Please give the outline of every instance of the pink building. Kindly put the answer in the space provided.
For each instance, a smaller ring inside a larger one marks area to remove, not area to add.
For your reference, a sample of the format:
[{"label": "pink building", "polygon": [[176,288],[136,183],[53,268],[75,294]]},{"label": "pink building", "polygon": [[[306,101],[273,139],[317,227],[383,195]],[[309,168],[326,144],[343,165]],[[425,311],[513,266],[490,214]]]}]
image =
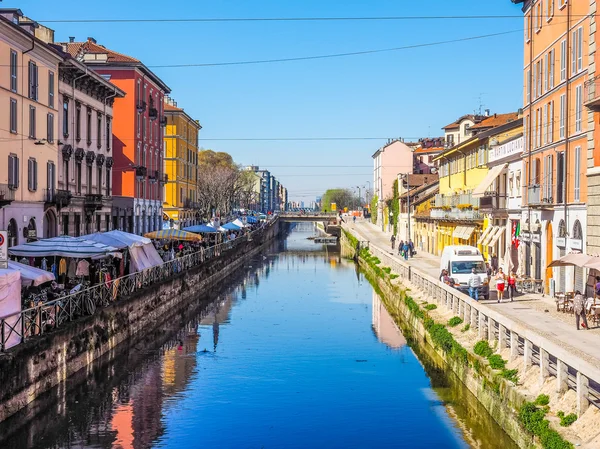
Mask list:
[{"label": "pink building", "polygon": [[413,158],[412,149],[400,139],[389,141],[381,148],[375,152],[372,156],[374,163],[373,191],[379,200],[379,204],[377,213],[378,217],[378,222],[381,223],[381,216],[383,209],[385,200],[390,199],[393,195],[393,184],[399,173],[413,173]]}]

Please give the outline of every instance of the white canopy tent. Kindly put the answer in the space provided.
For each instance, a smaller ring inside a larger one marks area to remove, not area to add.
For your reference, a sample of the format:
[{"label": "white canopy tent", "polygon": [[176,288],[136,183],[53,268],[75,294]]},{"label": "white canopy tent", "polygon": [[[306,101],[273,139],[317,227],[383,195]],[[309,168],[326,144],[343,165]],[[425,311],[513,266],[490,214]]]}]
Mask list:
[{"label": "white canopy tent", "polygon": [[3,339],[6,343],[5,348],[11,348],[21,342],[21,337],[15,332],[11,331],[10,327],[15,326],[19,319],[18,313],[21,311],[21,272],[10,268],[6,269],[0,269],[0,318],[7,317],[4,332]]},{"label": "white canopy tent", "polygon": [[77,258],[91,258],[96,259],[105,257],[117,251],[117,248],[85,239],[81,237],[60,236],[52,238],[40,240],[19,245],[9,248],[8,252],[10,256],[27,257],[52,257],[50,256]]},{"label": "white canopy tent", "polygon": [[47,282],[54,281],[55,277],[53,273],[37,268],[33,267],[13,261],[8,261],[8,268],[14,270],[19,271],[21,275],[21,284],[23,287],[34,286],[38,286]]}]

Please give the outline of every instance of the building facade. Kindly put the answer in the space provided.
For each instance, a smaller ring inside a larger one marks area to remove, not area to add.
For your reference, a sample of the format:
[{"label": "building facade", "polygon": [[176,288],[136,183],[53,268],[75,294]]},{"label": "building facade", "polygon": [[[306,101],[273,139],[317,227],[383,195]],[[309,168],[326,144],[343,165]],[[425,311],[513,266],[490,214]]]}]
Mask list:
[{"label": "building facade", "polygon": [[0,72],[0,98],[4,106],[4,122],[0,129],[0,138],[3,142],[3,161],[0,165],[0,218],[2,229],[8,229],[9,246],[27,242],[32,239],[56,236],[58,231],[55,198],[59,145],[58,118],[61,105],[58,92],[59,64],[62,59],[60,52],[36,36],[43,34],[37,23],[24,17],[19,9],[1,9],[0,14],[0,51],[5,69]]},{"label": "building facade", "polygon": [[199,177],[198,158],[199,148],[198,143],[201,126],[198,120],[192,118],[169,97],[165,97],[164,106],[164,113],[166,120],[166,125],[164,139],[164,200],[163,209],[165,216],[163,227],[168,228],[172,227],[180,229],[192,225],[201,223],[202,219],[198,202],[198,181]]},{"label": "building facade", "polygon": [[62,235],[78,236],[95,232],[111,230],[114,225],[112,215],[112,174],[114,162],[112,151],[113,104],[116,98],[123,98],[125,93],[77,60],[65,53],[59,68],[59,99],[61,110],[58,119],[58,130],[61,144],[59,153],[58,180],[55,202],[59,211],[59,228]]},{"label": "building facade", "polygon": [[587,221],[587,183],[585,161],[586,153],[590,154],[588,138],[588,115],[584,108],[584,87],[590,61],[590,1],[545,2],[541,0],[513,1],[522,4],[525,19],[524,52],[524,130],[525,134],[523,168],[525,174],[524,207],[521,225],[521,240],[525,247],[525,274],[539,280],[546,290],[564,291],[585,290],[584,269],[546,269],[551,261],[571,252],[585,252]]},{"label": "building facade", "polygon": [[139,234],[162,228],[164,183],[163,166],[163,128],[166,124],[163,110],[164,96],[170,92],[169,87],[139,60],[116,52],[98,44],[92,37],[85,42],[69,42],[63,45],[69,54],[109,80],[126,94],[124,98],[116,98],[113,107],[116,119],[113,125],[113,205],[112,215],[117,229]]}]

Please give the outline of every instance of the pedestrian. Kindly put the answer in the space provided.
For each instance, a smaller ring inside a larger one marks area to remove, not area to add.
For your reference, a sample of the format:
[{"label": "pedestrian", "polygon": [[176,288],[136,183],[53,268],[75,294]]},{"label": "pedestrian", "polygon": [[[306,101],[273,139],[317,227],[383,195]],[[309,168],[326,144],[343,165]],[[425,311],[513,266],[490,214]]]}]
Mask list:
[{"label": "pedestrian", "polygon": [[505,276],[502,270],[502,268],[498,268],[497,273],[494,278],[496,283],[497,297],[498,298],[497,302],[499,303],[502,301],[505,288]]},{"label": "pedestrian", "polygon": [[409,248],[409,252],[411,259],[414,255],[414,245],[411,239],[409,239],[409,245],[408,243]]},{"label": "pedestrian", "polygon": [[583,296],[579,290],[577,290],[574,298],[573,305],[573,309],[575,314],[577,330],[581,329],[580,328],[580,319],[582,321],[581,325],[587,330],[588,326],[587,320],[585,312],[585,300]]},{"label": "pedestrian", "polygon": [[595,292],[596,298],[599,298],[600,296],[600,276],[596,276]]},{"label": "pedestrian", "polygon": [[481,285],[481,279],[477,273],[475,268],[472,268],[471,273],[471,274],[468,279],[469,294],[471,298],[477,301],[478,301],[478,292],[479,288]]},{"label": "pedestrian", "polygon": [[356,223],[356,216],[353,216],[353,222]]},{"label": "pedestrian", "polygon": [[488,278],[491,278],[492,274],[492,268],[491,268],[489,263],[487,261],[486,264],[486,271]]},{"label": "pedestrian", "polygon": [[509,297],[511,302],[514,300],[514,295],[516,291],[516,278],[517,280],[516,274],[514,270],[512,270],[509,275],[507,279]]},{"label": "pedestrian", "polygon": [[392,235],[390,239],[391,243],[391,247],[393,251],[395,247],[396,236],[394,235]]},{"label": "pedestrian", "polygon": [[441,281],[447,285],[453,286],[453,282],[449,275],[449,274],[448,270],[443,269],[442,272]]},{"label": "pedestrian", "polygon": [[405,241],[402,249],[403,251],[403,255],[405,260],[408,260],[408,257],[410,249],[409,246],[408,241]]},{"label": "pedestrian", "polygon": [[400,240],[398,247],[399,254],[398,252],[398,254],[402,257],[403,257],[403,253],[404,241],[402,240]]},{"label": "pedestrian", "polygon": [[499,268],[498,262],[498,258],[496,254],[493,254],[491,258],[491,268],[492,266],[493,273],[497,273]]}]

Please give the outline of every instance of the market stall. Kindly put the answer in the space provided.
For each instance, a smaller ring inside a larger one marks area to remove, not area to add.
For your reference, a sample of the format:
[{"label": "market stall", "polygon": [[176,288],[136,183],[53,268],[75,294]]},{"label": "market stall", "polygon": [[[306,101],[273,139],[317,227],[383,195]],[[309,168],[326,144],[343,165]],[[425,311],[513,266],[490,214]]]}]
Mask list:
[{"label": "market stall", "polygon": [[11,348],[21,342],[21,337],[12,327],[16,328],[19,321],[21,306],[21,275],[20,271],[9,268],[7,269],[0,269],[0,318],[7,317],[3,327],[4,328],[2,338],[5,349]]}]

